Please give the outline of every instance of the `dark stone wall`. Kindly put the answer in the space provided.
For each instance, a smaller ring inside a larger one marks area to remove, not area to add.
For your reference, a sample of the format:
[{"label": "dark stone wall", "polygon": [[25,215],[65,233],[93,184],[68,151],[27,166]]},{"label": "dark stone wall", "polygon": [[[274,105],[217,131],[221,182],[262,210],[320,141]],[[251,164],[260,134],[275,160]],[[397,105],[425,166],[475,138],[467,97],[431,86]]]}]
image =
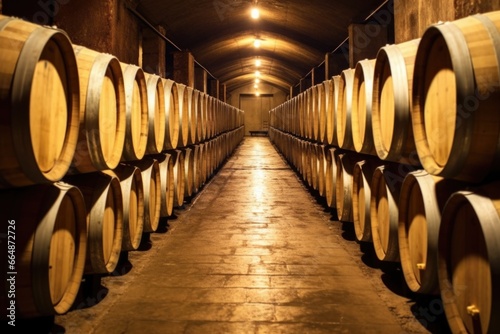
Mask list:
[{"label": "dark stone wall", "polygon": [[127,9],[127,4],[134,6],[131,0],[7,0],[3,0],[2,10],[4,15],[14,16],[42,25],[54,25],[67,32],[73,44],[81,45],[99,52],[114,54],[121,62],[138,64],[139,55],[140,23],[136,17]]}]

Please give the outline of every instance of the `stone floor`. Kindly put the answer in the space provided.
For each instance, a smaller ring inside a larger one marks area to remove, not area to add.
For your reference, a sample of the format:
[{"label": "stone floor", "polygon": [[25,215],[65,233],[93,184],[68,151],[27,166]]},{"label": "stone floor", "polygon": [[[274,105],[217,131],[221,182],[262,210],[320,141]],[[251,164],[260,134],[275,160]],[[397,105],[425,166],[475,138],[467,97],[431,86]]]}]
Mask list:
[{"label": "stone floor", "polygon": [[420,297],[409,294],[397,264],[378,263],[370,245],[361,245],[356,242],[351,224],[335,221],[331,213],[307,188],[265,137],[247,137],[218,173],[189,204],[176,211],[176,219],[167,220],[163,229],[150,235],[150,246],[128,254],[114,274],[82,284],[82,294],[68,314],[51,319],[47,332],[56,333],[346,333],[448,333],[440,299],[435,297]]}]

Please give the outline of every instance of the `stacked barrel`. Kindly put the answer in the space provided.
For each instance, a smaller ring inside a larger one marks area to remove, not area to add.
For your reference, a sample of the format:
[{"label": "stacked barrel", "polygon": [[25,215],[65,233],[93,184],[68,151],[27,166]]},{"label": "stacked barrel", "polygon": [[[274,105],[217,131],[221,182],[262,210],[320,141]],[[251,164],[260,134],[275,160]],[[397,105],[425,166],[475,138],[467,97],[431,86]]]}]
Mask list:
[{"label": "stacked barrel", "polygon": [[311,189],[324,198],[339,220],[353,223],[357,241],[371,243],[379,260],[400,263],[407,286],[417,294],[440,295],[451,330],[455,333],[492,333],[500,331],[500,297],[500,202],[499,198],[500,146],[500,57],[500,12],[490,12],[429,26],[421,38],[380,48],[375,59],[360,60],[356,66],[313,87],[270,111],[270,139]]},{"label": "stacked barrel", "polygon": [[3,233],[7,233],[7,242],[2,244],[3,267],[15,276],[15,300],[2,292],[2,307],[8,308],[14,301],[17,318],[62,314],[71,309],[84,275],[107,275],[115,270],[122,252],[137,250],[145,233],[157,232],[161,217],[169,218],[198,192],[243,139],[244,112],[202,92],[159,76],[146,73],[138,66],[122,63],[114,56],[73,44],[65,32],[55,28],[41,26],[16,18],[0,16],[0,98],[2,158],[0,162],[0,200],[2,208]]}]

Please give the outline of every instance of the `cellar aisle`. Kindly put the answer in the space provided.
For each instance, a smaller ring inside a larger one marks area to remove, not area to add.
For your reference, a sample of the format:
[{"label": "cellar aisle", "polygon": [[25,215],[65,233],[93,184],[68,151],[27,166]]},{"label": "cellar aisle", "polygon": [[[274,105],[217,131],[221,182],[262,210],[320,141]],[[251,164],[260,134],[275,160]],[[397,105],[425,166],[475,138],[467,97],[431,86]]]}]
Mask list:
[{"label": "cellar aisle", "polygon": [[151,247],[129,253],[127,263],[122,263],[114,274],[96,281],[99,285],[90,290],[91,282],[86,283],[86,295],[82,294],[69,314],[54,317],[51,333],[301,333],[428,333],[429,329],[418,321],[423,319],[404,295],[401,281],[391,282],[391,275],[400,278],[393,267],[381,268],[370,259],[375,255],[365,252],[354,240],[349,226],[333,220],[331,214],[306,188],[265,137],[248,137],[218,173],[192,201],[176,212],[177,218],[167,221],[164,230],[150,235]]}]

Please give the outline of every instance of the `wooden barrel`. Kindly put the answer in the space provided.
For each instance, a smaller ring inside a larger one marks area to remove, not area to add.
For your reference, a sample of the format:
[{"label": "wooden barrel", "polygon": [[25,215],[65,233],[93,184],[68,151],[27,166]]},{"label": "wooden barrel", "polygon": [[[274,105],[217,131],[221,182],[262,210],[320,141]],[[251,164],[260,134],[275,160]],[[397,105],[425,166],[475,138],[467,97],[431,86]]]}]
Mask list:
[{"label": "wooden barrel", "polygon": [[459,182],[428,174],[424,169],[408,173],[402,185],[399,203],[399,248],[401,264],[407,286],[414,292],[428,294],[439,294],[437,259],[438,237],[442,211],[447,200],[452,194],[466,186]]},{"label": "wooden barrel", "polygon": [[192,149],[193,151],[193,191],[194,193],[198,193],[202,185],[202,181],[201,161],[203,158],[202,156],[200,144],[196,144],[198,145],[194,145]]},{"label": "wooden barrel", "polygon": [[121,188],[123,204],[123,230],[121,250],[124,251],[132,251],[137,250],[140,244],[143,232],[144,224],[144,189],[141,171],[138,167],[130,165],[120,164],[117,168],[112,171],[104,171],[119,178]]},{"label": "wooden barrel", "polygon": [[215,98],[214,101],[214,105],[212,115],[213,115],[212,130],[213,136],[211,137],[217,137],[220,133],[220,127],[221,121],[220,116],[222,109],[222,103],[219,99]]},{"label": "wooden barrel", "polygon": [[2,159],[0,159],[0,188],[20,187],[29,185],[59,181],[68,171],[76,149],[80,120],[80,92],[78,78],[78,69],[74,52],[68,36],[62,31],[37,25],[20,20],[0,15],[0,70],[2,77],[0,84],[0,124],[2,128],[0,132],[0,140],[2,144]]},{"label": "wooden barrel", "polygon": [[200,186],[204,184],[207,180],[207,161],[206,154],[207,156],[206,149],[207,151],[206,144],[207,143],[200,143],[199,148],[199,153],[200,161],[199,159],[200,179]]},{"label": "wooden barrel", "polygon": [[219,154],[221,143],[221,136],[217,136],[212,140],[213,144],[213,159],[212,170],[212,174],[215,175],[220,164]]},{"label": "wooden barrel", "polygon": [[438,240],[438,272],[439,284],[445,312],[451,330],[455,333],[498,333],[500,329],[500,290],[498,285],[500,281],[500,244],[497,239],[500,234],[500,184],[496,181],[468,191],[459,191],[450,196],[443,210]]},{"label": "wooden barrel", "polygon": [[212,124],[214,120],[214,110],[215,98],[211,96],[208,96],[207,103],[206,116],[207,116],[205,120],[206,122],[206,140],[210,140],[214,135]]},{"label": "wooden barrel", "polygon": [[311,106],[312,118],[311,127],[312,125],[311,134],[311,139],[314,141],[319,141],[319,133],[320,124],[319,126],[320,114],[320,94],[319,89],[320,85],[315,85],[311,87],[312,95],[310,96],[311,100],[310,99]]},{"label": "wooden barrel", "polygon": [[120,63],[123,72],[125,95],[126,122],[125,133],[125,139],[122,156],[123,161],[139,160],[143,158],[146,152],[146,147],[148,140],[148,94],[144,72],[141,68],[135,65]]},{"label": "wooden barrel", "polygon": [[310,179],[311,177],[311,171],[309,161],[309,150],[310,142],[303,140],[300,141],[301,153],[301,164],[300,171],[302,175],[303,180],[306,181]]},{"label": "wooden barrel", "polygon": [[184,195],[185,198],[188,198],[192,196],[194,192],[194,152],[192,148],[188,147],[183,150],[184,156],[184,180],[185,185],[184,190],[185,190]]},{"label": "wooden barrel", "polygon": [[325,156],[327,165],[326,168],[326,172],[325,181],[326,183],[325,196],[328,207],[332,208],[336,207],[336,186],[337,168],[335,156],[336,148],[332,147],[333,148],[327,148],[326,155]]},{"label": "wooden barrel", "polygon": [[380,49],[377,55],[374,72],[372,115],[372,126],[375,149],[379,159],[414,165],[421,164],[416,151],[411,122],[411,101],[415,58],[420,39],[415,39],[403,43],[385,46]]},{"label": "wooden barrel", "polygon": [[374,248],[378,259],[382,261],[399,262],[398,224],[399,212],[399,197],[402,184],[407,173],[407,171],[403,169],[403,165],[395,164],[385,164],[376,168],[372,176],[370,207],[370,214],[372,237]]},{"label": "wooden barrel", "polygon": [[466,17],[452,22],[431,26],[425,31],[418,48],[415,62],[412,105],[412,124],[417,151],[424,169],[434,175],[471,182],[480,182],[490,175],[500,171],[500,115],[497,111],[500,100],[500,11]]},{"label": "wooden barrel", "polygon": [[164,90],[164,86],[162,78],[156,75],[146,73],[147,88],[148,96],[148,125],[149,129],[148,133],[146,154],[157,154],[162,152],[165,145],[167,117],[166,109],[166,95]]},{"label": "wooden barrel", "polygon": [[[2,217],[5,234],[1,254],[5,260],[4,273],[4,293],[0,294],[1,305],[8,318],[11,313],[9,309],[11,299],[7,299],[11,284],[15,285],[15,303],[14,319],[59,315],[69,311],[79,290],[84,270],[87,244],[87,222],[84,198],[77,188],[60,182],[53,184],[36,185],[1,191],[0,198],[2,205]],[[8,270],[6,265],[12,261],[15,265],[15,270]],[[10,271],[17,271],[17,275],[12,274],[14,281],[10,281],[11,276]]]},{"label": "wooden barrel", "polygon": [[326,143],[327,111],[327,99],[324,82],[317,85],[317,99],[318,121],[318,125],[319,127],[317,141],[322,144]]},{"label": "wooden barrel", "polygon": [[353,204],[352,200],[353,176],[354,168],[357,162],[362,160],[365,158],[358,154],[351,152],[339,152],[335,155],[336,163],[336,169],[337,173],[336,178],[336,207],[338,219],[344,222],[353,222]]},{"label": "wooden barrel", "polygon": [[174,163],[173,167],[174,171],[173,170],[174,176],[174,207],[182,207],[184,202],[185,192],[185,158],[183,150],[176,150],[172,152],[172,158]]},{"label": "wooden barrel", "polygon": [[207,121],[208,123],[208,105],[210,98],[211,97],[207,94],[203,93],[202,108],[202,140],[204,141],[208,139],[209,137]]},{"label": "wooden barrel", "polygon": [[191,87],[187,87],[188,93],[188,145],[194,145],[197,140],[197,95],[195,90]]},{"label": "wooden barrel", "polygon": [[302,138],[306,138],[306,128],[307,130],[306,121],[306,92],[301,92],[297,97],[298,101],[297,102],[297,110],[299,127],[299,131],[298,136]]},{"label": "wooden barrel", "polygon": [[[154,156],[154,159],[158,161],[159,165],[161,185],[160,196],[161,200],[160,217],[167,217],[172,216],[175,202],[175,184],[174,163],[174,159],[171,153],[167,153]],[[154,232],[158,229],[158,224],[154,224],[156,225],[151,225],[150,232]]]},{"label": "wooden barrel", "polygon": [[179,147],[186,147],[189,143],[190,134],[189,133],[189,116],[191,105],[191,101],[192,89],[183,84],[177,83],[177,87],[179,100]]},{"label": "wooden barrel", "polygon": [[308,147],[308,151],[309,175],[308,181],[310,188],[311,186],[314,190],[318,190],[318,180],[319,172],[318,174],[319,162],[317,152],[317,144],[309,143]]},{"label": "wooden barrel", "polygon": [[355,150],[352,135],[352,123],[351,119],[352,111],[352,101],[354,77],[354,69],[347,69],[341,72],[339,83],[339,90],[336,119],[336,130],[338,145],[340,148],[348,150]]},{"label": "wooden barrel", "polygon": [[215,138],[212,138],[208,143],[208,149],[207,153],[208,155],[207,159],[208,163],[207,165],[208,169],[208,175],[210,179],[214,174],[216,165],[216,159],[215,155],[216,149],[216,143]]},{"label": "wooden barrel", "polygon": [[123,234],[123,199],[119,179],[115,176],[100,172],[83,174],[67,176],[65,179],[68,183],[76,186],[80,189],[84,197],[87,211],[88,225],[88,244],[84,274],[108,274],[114,271],[118,262],[121,249]]},{"label": "wooden barrel", "polygon": [[372,104],[373,82],[375,59],[368,59],[357,62],[355,69],[354,75],[352,101],[351,120],[351,124],[353,145],[356,152],[372,155],[376,155],[373,138],[372,125]]},{"label": "wooden barrel", "polygon": [[313,87],[310,87],[304,92],[305,94],[304,108],[305,114],[304,113],[305,121],[305,138],[311,140],[313,139],[314,115],[314,108],[313,97],[314,93],[313,91]]},{"label": "wooden barrel", "polygon": [[150,233],[157,230],[159,223],[162,205],[162,178],[159,161],[149,156],[147,156],[141,160],[132,162],[130,164],[139,168],[141,172],[143,182],[144,204],[143,232]]},{"label": "wooden barrel", "polygon": [[354,167],[353,173],[352,200],[353,220],[356,239],[361,242],[372,242],[371,222],[370,215],[371,191],[372,179],[375,169],[383,164],[378,159],[372,158],[368,158],[364,160],[358,161]]},{"label": "wooden barrel", "polygon": [[126,114],[125,93],[123,75],[119,61],[115,56],[98,52],[78,45],[73,45],[77,59],[79,72],[81,96],[80,133],[76,150],[73,161],[71,174],[114,169],[119,163],[121,159],[125,140]]},{"label": "wooden barrel", "polygon": [[173,80],[167,79],[162,79],[164,85],[165,101],[165,121],[166,119],[165,134],[164,149],[168,150],[177,148],[179,141],[179,100],[177,88],[177,84]]},{"label": "wooden barrel", "polygon": [[[293,97],[291,104],[292,114],[291,116],[290,114],[291,132],[293,135],[300,136],[300,95]],[[242,116],[243,120],[241,121],[244,121],[244,116]]]},{"label": "wooden barrel", "polygon": [[330,154],[329,153],[329,150],[326,145],[317,145],[316,148],[317,152],[318,166],[318,192],[319,196],[324,197],[326,196],[326,182],[327,164],[326,155]]},{"label": "wooden barrel", "polygon": [[325,144],[332,145],[337,145],[337,141],[335,133],[336,113],[338,97],[338,92],[339,82],[340,76],[336,75],[338,76],[334,76],[329,80],[324,81],[323,83],[325,94],[325,105],[326,121],[325,119],[326,125]]},{"label": "wooden barrel", "polygon": [[203,141],[203,126],[202,128],[203,122],[203,102],[204,96],[203,98],[204,93],[198,90],[195,90],[193,95],[194,97],[195,109],[196,113],[195,120],[196,124],[195,129],[195,144],[197,144]]}]

